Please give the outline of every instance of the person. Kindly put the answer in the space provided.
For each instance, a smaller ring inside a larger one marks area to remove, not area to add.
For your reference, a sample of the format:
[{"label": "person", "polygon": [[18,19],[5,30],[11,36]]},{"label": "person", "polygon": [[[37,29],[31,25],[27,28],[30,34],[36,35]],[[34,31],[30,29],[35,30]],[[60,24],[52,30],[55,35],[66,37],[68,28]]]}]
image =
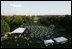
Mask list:
[{"label": "person", "polygon": [[50,30],[53,30],[55,28],[54,24],[51,24],[49,27]]}]

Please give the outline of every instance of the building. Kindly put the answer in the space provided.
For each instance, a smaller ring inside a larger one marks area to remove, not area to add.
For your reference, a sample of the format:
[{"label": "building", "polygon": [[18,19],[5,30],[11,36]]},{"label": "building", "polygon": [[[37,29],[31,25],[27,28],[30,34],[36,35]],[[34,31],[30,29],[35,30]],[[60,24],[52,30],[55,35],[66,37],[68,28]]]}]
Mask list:
[{"label": "building", "polygon": [[37,24],[38,21],[33,21],[33,23]]}]

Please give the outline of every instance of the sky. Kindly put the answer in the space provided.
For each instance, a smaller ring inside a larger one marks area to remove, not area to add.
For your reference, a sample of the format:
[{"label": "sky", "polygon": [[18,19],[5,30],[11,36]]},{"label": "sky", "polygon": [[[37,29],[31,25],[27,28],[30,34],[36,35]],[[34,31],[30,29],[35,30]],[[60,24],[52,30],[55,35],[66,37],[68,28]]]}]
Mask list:
[{"label": "sky", "polygon": [[71,1],[1,1],[1,15],[15,15],[13,14],[20,15],[64,15],[68,14],[71,15]]}]

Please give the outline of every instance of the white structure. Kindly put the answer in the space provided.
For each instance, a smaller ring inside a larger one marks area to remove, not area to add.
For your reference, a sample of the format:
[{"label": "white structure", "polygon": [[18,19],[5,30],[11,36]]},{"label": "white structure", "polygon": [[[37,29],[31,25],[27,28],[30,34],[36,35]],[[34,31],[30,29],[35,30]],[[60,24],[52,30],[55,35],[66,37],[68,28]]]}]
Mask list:
[{"label": "white structure", "polygon": [[47,46],[51,44],[52,46],[54,42],[52,39],[48,39],[50,40],[44,40],[44,44]]},{"label": "white structure", "polygon": [[54,38],[54,39],[57,43],[61,43],[61,44],[65,43],[68,39],[64,37],[57,37],[59,38]]},{"label": "white structure", "polygon": [[14,33],[23,33],[26,29],[27,28],[22,28],[20,27],[11,32],[11,34]]},{"label": "white structure", "polygon": [[1,39],[1,41],[6,40],[9,38],[6,36],[2,36]]},{"label": "white structure", "polygon": [[35,23],[37,23],[37,21],[32,21]]}]

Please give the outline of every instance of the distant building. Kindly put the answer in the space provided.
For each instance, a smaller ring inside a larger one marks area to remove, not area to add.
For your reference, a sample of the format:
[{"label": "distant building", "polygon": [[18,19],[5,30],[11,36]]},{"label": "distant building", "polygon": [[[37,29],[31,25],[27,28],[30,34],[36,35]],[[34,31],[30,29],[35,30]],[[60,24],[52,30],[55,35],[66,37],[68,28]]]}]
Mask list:
[{"label": "distant building", "polygon": [[38,21],[33,21],[33,23],[37,24]]}]

